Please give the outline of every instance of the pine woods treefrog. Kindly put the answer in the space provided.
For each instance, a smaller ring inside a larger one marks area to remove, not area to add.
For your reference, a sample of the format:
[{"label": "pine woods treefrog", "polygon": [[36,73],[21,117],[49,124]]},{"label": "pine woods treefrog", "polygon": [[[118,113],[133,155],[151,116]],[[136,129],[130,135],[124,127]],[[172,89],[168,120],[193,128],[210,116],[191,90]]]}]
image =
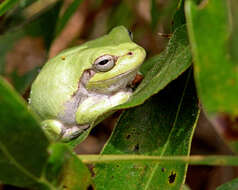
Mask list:
[{"label": "pine woods treefrog", "polygon": [[34,81],[31,88],[29,103],[32,110],[36,112],[42,121],[42,126],[45,130],[47,134],[54,138],[59,138],[63,141],[68,141],[80,135],[83,131],[88,129],[95,122],[101,117],[112,110],[116,106],[124,103],[131,97],[132,89],[128,86],[133,80],[140,66],[145,58],[146,54],[145,50],[133,42],[127,29],[123,26],[119,26],[112,29],[110,33],[97,39],[85,43],[79,46],[64,51],[48,61],[43,67],[39,74]]}]

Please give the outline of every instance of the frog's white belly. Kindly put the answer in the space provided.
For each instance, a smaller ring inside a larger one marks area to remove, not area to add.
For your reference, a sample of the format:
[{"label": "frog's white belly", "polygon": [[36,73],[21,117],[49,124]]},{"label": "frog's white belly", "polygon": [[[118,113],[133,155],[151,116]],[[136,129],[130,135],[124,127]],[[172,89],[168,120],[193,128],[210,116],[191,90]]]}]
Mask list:
[{"label": "frog's white belly", "polygon": [[[101,115],[107,112],[116,106],[124,103],[128,100],[132,93],[132,90],[128,86],[132,81],[134,79],[137,72],[137,68],[135,70],[127,72],[117,76],[118,77],[113,78],[109,81],[104,81],[94,85],[97,85],[92,89],[88,90],[86,87],[88,81],[93,74],[92,72],[87,71],[83,74],[81,79],[79,83],[79,87],[76,93],[72,96],[71,100],[67,101],[64,105],[64,110],[58,115],[58,119],[64,124],[66,128],[69,128],[77,125],[81,125],[90,124],[96,120]],[[103,87],[99,85],[104,85],[104,89]],[[105,83],[107,87],[105,89]]]}]

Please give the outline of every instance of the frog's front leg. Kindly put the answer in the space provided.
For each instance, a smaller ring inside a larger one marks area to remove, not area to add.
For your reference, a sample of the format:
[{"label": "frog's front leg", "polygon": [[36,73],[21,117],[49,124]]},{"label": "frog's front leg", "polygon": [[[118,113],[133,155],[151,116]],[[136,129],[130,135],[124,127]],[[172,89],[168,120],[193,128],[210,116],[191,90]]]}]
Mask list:
[{"label": "frog's front leg", "polygon": [[61,122],[57,120],[53,120],[44,120],[42,123],[42,127],[48,137],[53,140],[61,140],[66,142],[73,139],[73,138],[77,137],[85,130],[89,127],[89,124],[72,126],[68,127],[67,127]]},{"label": "frog's front leg", "polygon": [[96,121],[99,117],[108,112],[112,110],[112,108],[116,106],[124,103],[127,102],[130,97],[132,93],[133,92],[127,91],[121,91],[116,93],[113,95],[109,95],[111,96],[104,95],[90,96],[80,104],[77,110],[76,115],[76,121],[79,125],[90,124]]}]

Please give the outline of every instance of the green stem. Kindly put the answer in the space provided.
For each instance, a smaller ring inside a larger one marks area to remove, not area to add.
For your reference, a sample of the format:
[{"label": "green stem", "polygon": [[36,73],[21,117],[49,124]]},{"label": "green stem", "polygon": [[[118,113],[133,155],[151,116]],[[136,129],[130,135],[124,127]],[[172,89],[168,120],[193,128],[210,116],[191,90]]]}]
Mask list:
[{"label": "green stem", "polygon": [[217,155],[207,156],[198,155],[192,156],[162,156],[164,157],[158,156],[152,156],[132,155],[78,155],[78,158],[82,160],[85,164],[106,163],[122,161],[127,161],[127,162],[131,161],[136,162],[136,161],[141,162],[151,162],[168,163],[175,162],[183,164],[198,165],[210,165],[231,166],[238,166],[238,156],[228,156],[224,155],[224,156]]}]

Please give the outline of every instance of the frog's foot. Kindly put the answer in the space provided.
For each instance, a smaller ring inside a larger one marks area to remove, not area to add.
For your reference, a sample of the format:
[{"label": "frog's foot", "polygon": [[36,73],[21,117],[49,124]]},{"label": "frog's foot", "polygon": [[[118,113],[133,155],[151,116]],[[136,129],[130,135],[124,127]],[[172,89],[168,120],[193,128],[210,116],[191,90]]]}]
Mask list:
[{"label": "frog's foot", "polygon": [[46,120],[42,122],[42,127],[44,130],[46,134],[50,139],[55,140],[60,140],[65,141],[63,142],[69,141],[77,137],[83,132],[90,127],[88,124],[86,125],[68,127],[64,126],[64,124],[57,120]]},{"label": "frog's foot", "polygon": [[73,127],[63,129],[61,138],[62,140],[62,141],[66,142],[71,140],[77,137],[82,133],[89,128],[90,125],[86,124],[88,125],[73,126]]}]

